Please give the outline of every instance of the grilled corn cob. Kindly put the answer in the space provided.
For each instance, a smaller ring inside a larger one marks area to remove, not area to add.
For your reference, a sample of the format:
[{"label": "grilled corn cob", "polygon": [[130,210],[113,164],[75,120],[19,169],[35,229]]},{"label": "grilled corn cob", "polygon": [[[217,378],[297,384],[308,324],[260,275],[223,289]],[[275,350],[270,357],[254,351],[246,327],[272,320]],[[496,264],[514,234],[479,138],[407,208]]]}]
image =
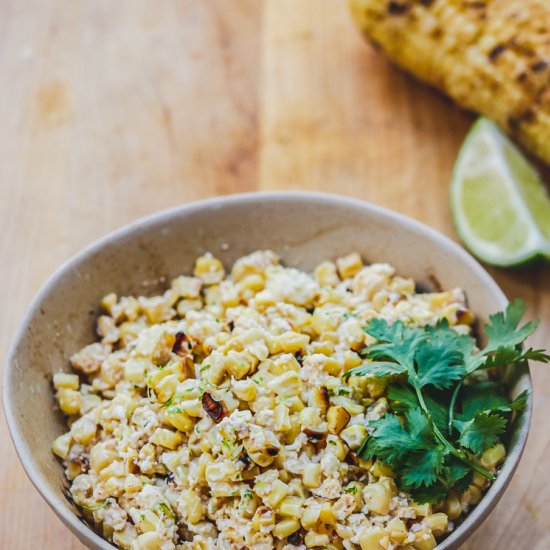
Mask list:
[{"label": "grilled corn cob", "polygon": [[528,150],[550,163],[550,2],[545,0],[350,0],[354,17],[363,33],[395,62],[421,79],[437,87],[463,107],[480,113],[491,118]]}]

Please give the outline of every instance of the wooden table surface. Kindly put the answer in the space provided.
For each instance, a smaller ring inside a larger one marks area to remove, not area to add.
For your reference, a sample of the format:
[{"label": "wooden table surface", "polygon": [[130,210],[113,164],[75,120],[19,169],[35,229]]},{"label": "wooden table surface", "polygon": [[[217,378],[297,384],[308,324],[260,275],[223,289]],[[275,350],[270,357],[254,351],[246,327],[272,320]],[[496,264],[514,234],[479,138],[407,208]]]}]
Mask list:
[{"label": "wooden table surface", "polygon": [[[472,118],[435,93],[395,69],[361,40],[349,17],[345,0],[132,0],[73,2],[58,0],[3,0],[0,4],[0,208],[3,232],[0,242],[0,270],[4,301],[0,313],[0,350],[4,355],[27,305],[48,276],[68,257],[109,231],[149,213],[205,197],[245,191],[295,189],[328,191],[363,199],[406,213],[455,238],[447,201],[450,169]],[[549,474],[550,367],[533,366],[535,389],[534,421],[526,453],[510,488],[492,515],[464,549],[550,549]],[[60,523],[28,481],[16,458],[2,417],[0,427],[0,548],[8,550],[63,549],[83,548]],[[544,319],[533,343],[540,347],[550,345],[550,269],[541,267],[514,271],[491,270],[510,298],[520,296],[530,304],[530,315]]]}]

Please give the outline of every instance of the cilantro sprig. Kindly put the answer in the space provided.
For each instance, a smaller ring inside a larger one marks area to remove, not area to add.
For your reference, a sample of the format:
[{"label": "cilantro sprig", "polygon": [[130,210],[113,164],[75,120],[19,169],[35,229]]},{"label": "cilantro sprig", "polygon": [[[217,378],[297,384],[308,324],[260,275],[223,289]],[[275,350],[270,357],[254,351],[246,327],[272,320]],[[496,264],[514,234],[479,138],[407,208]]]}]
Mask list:
[{"label": "cilantro sprig", "polygon": [[393,377],[387,393],[391,410],[383,418],[368,422],[369,434],[357,453],[365,458],[377,458],[389,464],[398,475],[399,486],[420,502],[439,502],[453,490],[463,492],[470,484],[474,470],[493,482],[495,476],[479,464],[479,455],[500,441],[512,417],[512,412],[524,409],[528,397],[526,391],[512,401],[506,396],[503,384],[489,381],[478,381],[470,375],[479,370],[509,365],[530,359],[550,363],[550,356],[540,349],[523,349],[523,342],[537,329],[538,321],[519,324],[526,310],[525,304],[518,300],[508,305],[505,311],[490,316],[490,321],[485,327],[487,345],[478,351],[474,337],[459,334],[444,320],[434,326],[410,327],[399,321],[390,324],[382,319],[372,319],[363,330],[377,341],[364,350],[365,363],[347,372],[345,376]]}]

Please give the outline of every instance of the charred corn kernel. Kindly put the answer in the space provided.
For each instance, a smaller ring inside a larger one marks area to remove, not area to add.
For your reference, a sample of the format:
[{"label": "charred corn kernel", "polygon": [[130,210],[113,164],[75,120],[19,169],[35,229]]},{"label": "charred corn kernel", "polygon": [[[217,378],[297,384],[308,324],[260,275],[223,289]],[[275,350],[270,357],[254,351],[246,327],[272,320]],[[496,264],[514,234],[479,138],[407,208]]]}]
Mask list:
[{"label": "charred corn kernel", "polygon": [[321,414],[326,414],[328,406],[328,392],[326,386],[318,387],[312,389],[309,396],[308,401],[308,406],[313,407],[318,409]]},{"label": "charred corn kernel", "polygon": [[400,518],[394,518],[388,522],[386,528],[389,533],[390,541],[395,544],[399,545],[403,544],[408,535],[406,525]]},{"label": "charred corn kernel", "polygon": [[351,415],[355,415],[363,413],[365,411],[365,407],[354,401],[348,397],[344,396],[333,396],[331,399],[331,403],[342,407]]},{"label": "charred corn kernel", "polygon": [[366,428],[362,425],[356,424],[347,427],[342,431],[340,432],[340,436],[347,444],[352,450],[357,450],[361,445],[364,441],[367,436]]},{"label": "charred corn kernel", "polygon": [[324,261],[316,267],[314,272],[314,276],[317,282],[321,287],[328,286],[332,287],[338,285],[340,281],[338,275],[336,266],[333,262],[329,261]]},{"label": "charred corn kernel", "polygon": [[415,539],[412,545],[415,550],[432,550],[436,547],[437,543],[432,533],[427,529],[422,529],[422,530],[415,532]]},{"label": "charred corn kernel", "polygon": [[71,434],[74,440],[79,443],[86,445],[90,443],[95,437],[97,433],[97,424],[95,420],[89,417],[85,416],[80,418],[73,423],[71,427]]},{"label": "charred corn kernel", "polygon": [[114,293],[109,293],[101,299],[100,304],[101,308],[106,312],[110,314],[111,314],[112,310],[112,309],[116,304],[118,299],[116,294]]},{"label": "charred corn kernel", "polygon": [[370,469],[370,471],[374,476],[379,477],[387,477],[394,478],[395,474],[389,465],[384,463],[379,460],[376,460]]},{"label": "charred corn kernel", "polygon": [[300,413],[300,423],[303,428],[314,428],[318,427],[321,423],[321,419],[320,415],[319,410],[313,407],[305,407]]},{"label": "charred corn kernel", "polygon": [[318,488],[321,484],[321,475],[322,477],[321,465],[317,463],[309,463],[304,466],[303,483],[305,487],[312,488]]},{"label": "charred corn kernel", "polygon": [[161,550],[164,543],[164,541],[159,534],[154,531],[150,531],[139,535],[136,541],[137,543],[137,550]]},{"label": "charred corn kernel", "polygon": [[164,428],[158,428],[153,434],[150,439],[151,443],[173,450],[179,446],[183,442],[183,438],[181,433],[172,431]]},{"label": "charred corn kernel", "polygon": [[90,466],[93,471],[97,473],[101,472],[105,468],[115,461],[119,456],[116,451],[107,449],[103,443],[98,443],[93,446],[90,452]]},{"label": "charred corn kernel", "polygon": [[328,534],[317,533],[313,531],[309,531],[305,536],[304,541],[306,548],[310,548],[321,547],[326,548],[330,541]]},{"label": "charred corn kernel", "polygon": [[[342,318],[342,308],[335,308],[333,304],[329,304],[321,307],[317,307],[313,313],[312,320],[312,326],[316,333],[321,334],[335,331],[338,327]],[[338,339],[337,340],[332,343],[337,343]]]},{"label": "charred corn kernel", "polygon": [[78,390],[80,383],[78,375],[60,372],[55,374],[53,378],[53,382],[55,389],[67,388],[73,390]]},{"label": "charred corn kernel", "polygon": [[291,424],[290,420],[289,411],[285,404],[280,404],[275,407],[274,412],[274,427],[275,431],[282,432],[288,432],[291,428]]},{"label": "charred corn kernel", "polygon": [[66,460],[68,456],[70,450],[72,439],[71,433],[69,432],[56,438],[56,439],[52,445],[52,450],[57,456],[63,460]]},{"label": "charred corn kernel", "polygon": [[348,423],[351,417],[347,410],[342,406],[333,406],[328,409],[327,416],[328,431],[332,434],[339,434],[345,427]]},{"label": "charred corn kernel", "polygon": [[489,470],[494,470],[504,459],[506,455],[505,446],[500,443],[486,450],[482,455],[480,461],[481,466]]},{"label": "charred corn kernel", "polygon": [[440,512],[440,513],[431,514],[425,517],[423,521],[424,525],[436,536],[440,536],[446,533],[448,529],[448,518],[446,514]]},{"label": "charred corn kernel", "polygon": [[363,490],[363,497],[365,501],[365,505],[368,507],[369,511],[373,512],[377,514],[384,515],[389,512],[390,502],[392,495],[390,490],[387,484],[381,481],[368,484]]},{"label": "charred corn kernel", "polygon": [[427,503],[420,504],[418,503],[411,503],[410,507],[417,517],[425,517],[431,514],[432,512],[432,508],[431,504]]},{"label": "charred corn kernel", "polygon": [[265,532],[271,531],[275,525],[275,514],[272,510],[265,506],[260,506],[256,511],[252,519],[251,524],[251,528],[256,531],[260,531]]},{"label": "charred corn kernel", "polygon": [[159,402],[163,403],[169,400],[172,396],[176,390],[177,386],[179,382],[179,377],[176,373],[163,378],[154,388],[157,398]]},{"label": "charred corn kernel", "polygon": [[477,504],[480,502],[482,495],[481,491],[475,484],[471,484],[467,490],[461,495],[460,500],[462,506],[466,507]]},{"label": "charred corn kernel", "polygon": [[457,519],[461,516],[462,512],[462,508],[459,500],[453,491],[446,500],[445,503],[444,510],[449,520],[453,521]]},{"label": "charred corn kernel", "polygon": [[283,516],[299,519],[302,514],[304,499],[296,496],[286,496],[281,502],[279,506],[279,513]]},{"label": "charred corn kernel", "polygon": [[273,482],[271,489],[270,494],[264,499],[267,505],[271,508],[275,508],[280,501],[288,494],[289,490],[289,486],[285,483],[280,480],[277,480]]},{"label": "charred corn kernel", "polygon": [[300,523],[298,520],[290,518],[279,520],[275,525],[272,532],[274,537],[280,539],[284,539],[300,529]]},{"label": "charred corn kernel", "polygon": [[301,521],[302,526],[307,530],[314,529],[318,522],[320,517],[321,505],[318,503],[314,503],[305,507],[302,514]]},{"label": "charred corn kernel", "polygon": [[166,416],[167,422],[172,426],[178,430],[185,433],[189,432],[194,429],[194,423],[193,419],[189,415],[184,412],[173,412],[169,410]]},{"label": "charred corn kernel", "polygon": [[385,550],[387,547],[386,541],[389,541],[389,536],[388,532],[378,527],[372,527],[368,528],[361,533],[359,537],[359,544],[362,550]]},{"label": "charred corn kernel", "polygon": [[353,253],[337,259],[336,263],[339,275],[342,279],[349,278],[354,276],[362,269],[363,265],[362,259],[358,253]]},{"label": "charred corn kernel", "polygon": [[61,388],[58,392],[57,397],[59,404],[60,409],[64,414],[71,415],[77,414],[80,410],[81,402],[81,396],[80,392],[74,390],[69,388]]},{"label": "charred corn kernel", "polygon": [[292,371],[283,374],[275,378],[268,383],[268,387],[280,396],[288,396],[288,397],[297,395],[302,392],[303,386],[302,381],[296,372]]},{"label": "charred corn kernel", "polygon": [[221,282],[225,275],[225,271],[222,262],[208,253],[204,254],[206,255],[200,257],[196,260],[194,272],[195,277],[201,280],[204,285],[213,285]]}]

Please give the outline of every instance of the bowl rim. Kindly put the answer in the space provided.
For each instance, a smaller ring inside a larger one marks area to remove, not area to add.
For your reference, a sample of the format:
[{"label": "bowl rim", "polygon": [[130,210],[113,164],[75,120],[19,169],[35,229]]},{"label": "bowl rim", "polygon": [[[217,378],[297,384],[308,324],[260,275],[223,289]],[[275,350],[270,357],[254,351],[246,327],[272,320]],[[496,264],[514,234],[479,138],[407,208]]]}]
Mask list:
[{"label": "bowl rim", "polygon": [[[65,507],[63,501],[50,491],[43,476],[39,471],[29,447],[19,431],[11,389],[16,349],[23,338],[28,325],[40,307],[41,302],[55,287],[59,279],[88,257],[112,242],[173,218],[208,208],[220,208],[237,203],[251,203],[278,200],[314,201],[361,209],[366,212],[381,216],[398,225],[402,229],[424,234],[467,264],[482,282],[492,287],[501,309],[509,302],[500,287],[480,263],[456,242],[442,233],[423,223],[402,213],[358,199],[324,192],[296,191],[257,191],[208,198],[187,203],[139,218],[110,232],[86,246],[63,263],[53,272],[35,295],[19,323],[5,360],[2,381],[2,398],[5,417],[16,452],[28,478],[50,507],[69,529],[82,540],[105,550],[111,550],[116,547],[100,536],[74,513]],[[456,547],[467,539],[486,518],[500,499],[515,472],[525,448],[531,424],[533,391],[531,372],[526,362],[526,381],[529,392],[528,402],[523,414],[523,424],[518,432],[513,451],[507,458],[498,476],[479,503],[450,535],[436,546],[438,550]]]}]

